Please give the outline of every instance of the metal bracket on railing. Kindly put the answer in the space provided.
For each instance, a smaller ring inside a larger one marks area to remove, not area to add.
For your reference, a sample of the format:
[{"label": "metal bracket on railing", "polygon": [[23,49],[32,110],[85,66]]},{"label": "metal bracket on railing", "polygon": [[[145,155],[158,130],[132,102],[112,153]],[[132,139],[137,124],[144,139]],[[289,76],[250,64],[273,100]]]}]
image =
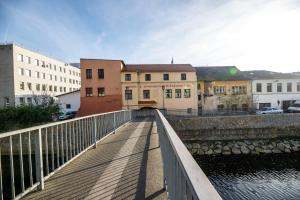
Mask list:
[{"label": "metal bracket on railing", "polygon": [[94,118],[94,148],[97,148],[97,126],[96,115]]},{"label": "metal bracket on railing", "polygon": [[116,126],[116,120],[115,111],[113,114],[113,131],[114,129],[113,133],[115,134]]},{"label": "metal bracket on railing", "polygon": [[42,149],[42,143],[41,128],[39,128],[38,133],[36,137],[35,147],[36,165],[36,174],[37,180],[39,183],[38,188],[39,190],[43,190],[44,188],[44,184],[43,167]]}]

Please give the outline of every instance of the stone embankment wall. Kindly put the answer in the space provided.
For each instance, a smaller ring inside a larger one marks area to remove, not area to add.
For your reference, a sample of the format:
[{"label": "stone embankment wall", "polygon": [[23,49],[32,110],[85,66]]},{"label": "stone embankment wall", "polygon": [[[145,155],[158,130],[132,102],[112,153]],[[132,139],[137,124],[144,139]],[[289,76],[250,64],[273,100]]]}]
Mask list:
[{"label": "stone embankment wall", "polygon": [[190,152],[194,155],[213,155],[220,154],[225,155],[238,154],[285,153],[296,152],[300,150],[300,114],[284,114],[280,115],[270,115],[236,116],[201,117],[185,118],[181,118],[169,116],[168,119],[174,129],[186,145]]},{"label": "stone embankment wall", "polygon": [[259,139],[266,139],[282,137],[300,137],[300,114],[278,114],[276,115],[258,115],[236,116],[228,116],[206,117],[182,118],[168,116],[168,119],[172,126],[183,141],[187,141],[228,140]]},{"label": "stone embankment wall", "polygon": [[230,141],[207,141],[203,142],[199,141],[198,142],[184,143],[190,152],[194,155],[216,155],[223,154],[221,155],[244,154],[259,154],[282,153],[288,153],[300,151],[300,139],[286,139],[282,140],[278,139],[274,139],[270,140],[252,140]]}]

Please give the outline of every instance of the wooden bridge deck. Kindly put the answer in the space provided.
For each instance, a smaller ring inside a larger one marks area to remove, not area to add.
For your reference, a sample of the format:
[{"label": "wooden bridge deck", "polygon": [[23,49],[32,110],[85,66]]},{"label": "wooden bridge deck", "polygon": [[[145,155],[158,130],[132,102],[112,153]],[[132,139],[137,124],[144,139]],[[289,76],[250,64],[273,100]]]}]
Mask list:
[{"label": "wooden bridge deck", "polygon": [[96,149],[89,150],[56,173],[45,182],[45,189],[42,191],[34,191],[25,196],[23,199],[116,199],[167,199],[166,193],[163,187],[162,168],[162,163],[157,132],[156,123],[150,120],[138,121],[128,123],[114,134],[106,138],[98,144]]}]

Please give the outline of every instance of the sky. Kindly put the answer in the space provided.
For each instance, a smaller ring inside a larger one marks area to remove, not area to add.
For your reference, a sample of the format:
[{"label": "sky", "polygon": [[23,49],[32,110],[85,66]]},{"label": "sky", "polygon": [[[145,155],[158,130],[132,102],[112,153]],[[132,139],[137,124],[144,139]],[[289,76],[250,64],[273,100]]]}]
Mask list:
[{"label": "sky", "polygon": [[68,62],[78,62],[82,58],[123,59],[127,64],[142,63],[170,63],[173,56],[174,63],[189,63],[195,66],[219,66],[232,65],[236,66],[241,70],[268,70],[282,72],[300,71],[300,0],[294,0],[189,0],[64,0],[0,0],[0,42],[14,42],[41,53]]}]

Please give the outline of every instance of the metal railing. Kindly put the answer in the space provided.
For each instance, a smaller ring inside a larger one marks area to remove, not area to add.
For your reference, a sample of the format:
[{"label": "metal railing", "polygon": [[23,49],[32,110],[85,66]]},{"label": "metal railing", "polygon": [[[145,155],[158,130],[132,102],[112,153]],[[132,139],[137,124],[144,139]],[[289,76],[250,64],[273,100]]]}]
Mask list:
[{"label": "metal railing", "polygon": [[161,112],[158,110],[156,110],[156,119],[159,136],[159,139],[163,163],[164,179],[164,184],[165,184],[169,199],[176,199],[181,200],[188,199],[199,200],[197,199],[206,200],[220,200],[222,199],[194,159],[168,122]]},{"label": "metal railing", "polygon": [[25,129],[4,133],[0,134],[0,200],[5,199],[18,199],[20,198],[35,188],[44,189],[44,181],[64,166],[90,148],[97,146],[97,142],[105,137],[110,133],[114,133],[116,129],[131,120],[131,111],[118,111],[114,112],[100,114],[77,118],[65,121],[52,123]]}]

